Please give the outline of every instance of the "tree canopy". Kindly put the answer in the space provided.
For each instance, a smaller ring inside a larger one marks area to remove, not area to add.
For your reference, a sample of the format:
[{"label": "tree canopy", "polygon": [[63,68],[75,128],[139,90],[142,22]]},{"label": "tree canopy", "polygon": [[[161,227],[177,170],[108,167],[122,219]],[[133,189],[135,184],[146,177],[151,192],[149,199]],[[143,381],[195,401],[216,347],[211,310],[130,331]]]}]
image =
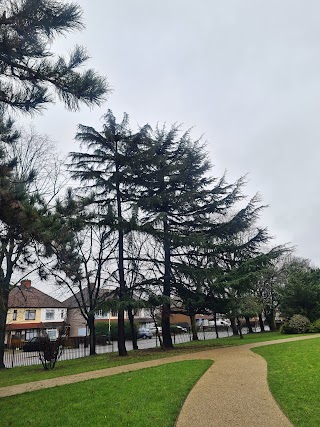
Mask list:
[{"label": "tree canopy", "polygon": [[52,41],[58,36],[74,30],[79,30],[83,28],[82,13],[78,5],[55,0],[3,0],[0,6],[0,104],[6,109],[8,107],[30,113],[41,110],[46,104],[54,101],[53,92],[61,99],[69,110],[78,110],[81,103],[87,105],[100,105],[103,100],[108,89],[106,79],[96,73],[93,69],[78,70],[87,61],[88,56],[84,48],[77,45],[67,59],[62,56],[55,56],[51,50]]}]

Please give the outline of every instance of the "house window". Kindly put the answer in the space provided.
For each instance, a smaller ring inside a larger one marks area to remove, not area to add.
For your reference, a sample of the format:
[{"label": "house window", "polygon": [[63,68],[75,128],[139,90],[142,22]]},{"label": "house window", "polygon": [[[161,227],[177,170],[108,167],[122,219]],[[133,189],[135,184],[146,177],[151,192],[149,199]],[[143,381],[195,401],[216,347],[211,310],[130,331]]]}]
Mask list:
[{"label": "house window", "polygon": [[46,315],[45,319],[48,320],[54,320],[54,309],[47,309],[46,311]]},{"label": "house window", "polygon": [[111,310],[111,316],[113,317],[117,317],[118,313],[116,310]]},{"label": "house window", "polygon": [[57,337],[57,330],[55,329],[46,329],[46,333],[47,333],[49,339],[51,340],[55,340]]},{"label": "house window", "polygon": [[27,341],[33,338],[33,337],[38,336],[37,331],[36,329],[29,329],[31,330],[26,330],[25,333],[25,340]]},{"label": "house window", "polygon": [[36,316],[36,310],[26,310],[25,313],[25,320],[35,320]]},{"label": "house window", "polygon": [[14,310],[13,312],[13,316],[12,320],[14,321],[17,320],[17,310]]},{"label": "house window", "polygon": [[63,309],[62,311],[61,309],[61,319],[64,319],[65,314]]},{"label": "house window", "polygon": [[98,318],[107,318],[108,316],[108,312],[107,312],[104,310],[97,310],[95,313],[95,317]]},{"label": "house window", "polygon": [[78,336],[86,336],[87,334],[87,332],[86,327],[80,327],[82,328],[78,328]]}]

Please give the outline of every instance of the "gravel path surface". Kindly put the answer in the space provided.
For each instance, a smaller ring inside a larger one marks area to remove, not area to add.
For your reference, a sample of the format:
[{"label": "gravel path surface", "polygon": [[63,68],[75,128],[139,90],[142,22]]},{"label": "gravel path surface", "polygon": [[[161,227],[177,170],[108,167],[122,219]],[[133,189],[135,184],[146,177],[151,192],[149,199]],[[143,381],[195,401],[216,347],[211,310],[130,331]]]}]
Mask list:
[{"label": "gravel path surface", "polygon": [[250,350],[254,347],[312,338],[320,337],[320,333],[313,335],[289,338],[234,347],[228,347],[210,350],[162,359],[121,366],[46,380],[5,387],[0,388],[0,397],[11,396],[28,392],[117,374],[184,360],[205,359],[211,359],[215,362],[202,377],[191,391],[184,404],[176,423],[176,427],[293,427],[290,422],[280,409],[274,400],[269,390],[267,382],[267,365],[264,359]]},{"label": "gravel path surface", "polygon": [[320,334],[296,337],[244,345],[239,347],[232,347],[210,350],[210,356],[215,362],[201,378],[191,391],[184,404],[176,423],[176,427],[292,427],[291,423],[277,405],[269,389],[267,381],[267,363],[262,357],[254,353],[250,349],[256,347],[287,342],[320,337]]}]

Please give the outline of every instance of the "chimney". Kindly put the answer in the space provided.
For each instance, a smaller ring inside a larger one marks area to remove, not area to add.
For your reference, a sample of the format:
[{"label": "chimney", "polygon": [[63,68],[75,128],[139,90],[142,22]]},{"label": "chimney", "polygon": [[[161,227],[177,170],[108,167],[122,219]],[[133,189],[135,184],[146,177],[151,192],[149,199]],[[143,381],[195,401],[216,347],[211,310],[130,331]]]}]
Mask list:
[{"label": "chimney", "polygon": [[31,280],[29,279],[23,279],[25,280],[21,280],[21,286],[26,289],[30,289],[31,287]]}]

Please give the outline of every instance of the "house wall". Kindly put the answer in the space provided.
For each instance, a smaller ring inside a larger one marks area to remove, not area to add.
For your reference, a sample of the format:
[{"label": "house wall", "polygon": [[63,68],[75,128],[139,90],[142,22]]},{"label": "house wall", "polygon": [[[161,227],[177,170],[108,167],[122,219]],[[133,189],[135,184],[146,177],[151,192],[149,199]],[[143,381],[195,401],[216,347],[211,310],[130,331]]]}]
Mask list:
[{"label": "house wall", "polygon": [[[34,320],[26,320],[25,317],[26,308],[11,308],[8,310],[6,324],[25,323],[37,323],[41,322],[41,309],[39,308],[32,308],[32,310],[36,310],[36,315]],[[17,316],[16,320],[13,320],[14,309],[15,310],[17,310]]]},{"label": "house wall", "polygon": [[[46,309],[48,308],[42,308],[41,310],[40,319],[41,317],[41,322],[63,322],[67,317],[67,309],[65,308],[53,308]],[[47,309],[48,310],[54,310],[54,315],[52,319],[50,318],[46,318]]]},{"label": "house wall", "polygon": [[87,328],[86,327],[86,322],[79,309],[77,308],[69,308],[68,311],[67,322],[70,326],[70,335],[71,337],[80,335],[79,334],[79,329]]},{"label": "house wall", "polygon": [[[47,308],[31,308],[28,310],[36,310],[35,320],[25,319],[25,313],[28,308],[13,308],[8,309],[6,324],[14,326],[19,324],[19,328],[16,330],[22,331],[21,335],[23,339],[28,339],[33,335],[37,335],[44,332],[48,334],[51,339],[57,339],[58,335],[58,327],[54,327],[51,323],[60,323],[66,320],[67,314],[67,308],[55,308],[49,310],[54,310],[54,314],[53,318],[47,320],[46,316]],[[15,329],[7,331],[5,339],[6,343],[11,341],[10,337],[15,334]],[[41,333],[39,328],[39,323],[50,324],[50,328],[41,329]],[[15,310],[17,310],[16,320],[13,320],[13,315]],[[37,328],[34,328],[34,332],[31,332],[32,328],[32,324],[37,324]],[[23,324],[29,325],[23,329]],[[26,335],[31,334],[29,337]]]},{"label": "house wall", "polygon": [[[95,313],[95,319],[98,320],[109,320],[109,316],[110,318],[110,320],[115,320],[117,319],[117,315],[114,315],[116,314],[111,312],[99,310]],[[125,317],[127,317],[126,314],[125,312]]]},{"label": "house wall", "polygon": [[[68,311],[67,322],[70,326],[70,335],[71,337],[83,335],[78,333],[80,329],[82,333],[86,327],[86,322],[79,309],[80,308],[69,308]],[[95,320],[98,322],[108,322],[110,317],[110,322],[117,322],[117,313],[113,313],[106,311],[98,310],[95,314]],[[150,315],[149,310],[142,308],[136,314],[136,318],[141,324],[144,318],[150,322]],[[128,314],[125,310],[124,316],[125,320],[128,321]]]},{"label": "house wall", "polygon": [[[6,324],[11,325],[19,324],[19,329],[17,330],[22,331],[21,339],[25,340],[30,338],[26,331],[29,330],[29,331],[33,329],[30,325],[35,324],[39,324],[41,321],[41,308],[13,308],[8,309],[7,315]],[[6,344],[11,342],[11,336],[15,334],[15,329],[8,331],[6,331],[5,336],[5,342]],[[25,316],[26,310],[35,310],[35,319],[33,320],[27,319],[26,321]],[[13,316],[15,309],[17,312],[16,320],[13,320]],[[28,327],[20,327],[24,324],[28,325]],[[38,329],[36,328],[34,330]]]},{"label": "house wall", "polygon": [[151,317],[151,313],[150,309],[146,308],[141,308],[136,311],[136,317],[145,318],[149,318]]}]

